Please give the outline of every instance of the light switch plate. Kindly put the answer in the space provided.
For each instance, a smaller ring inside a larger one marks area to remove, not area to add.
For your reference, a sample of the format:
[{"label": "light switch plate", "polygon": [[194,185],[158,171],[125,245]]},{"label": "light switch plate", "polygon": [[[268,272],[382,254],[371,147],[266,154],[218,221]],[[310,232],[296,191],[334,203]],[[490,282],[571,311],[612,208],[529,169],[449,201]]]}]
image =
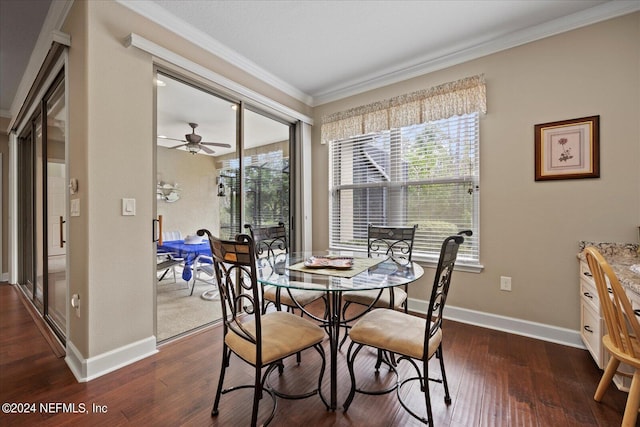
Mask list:
[{"label": "light switch plate", "polygon": [[131,216],[136,215],[136,199],[127,198],[123,198],[122,201],[122,215],[125,216]]},{"label": "light switch plate", "polygon": [[76,217],[80,216],[80,201],[77,197],[76,199],[71,199],[70,204],[70,214],[72,217]]}]

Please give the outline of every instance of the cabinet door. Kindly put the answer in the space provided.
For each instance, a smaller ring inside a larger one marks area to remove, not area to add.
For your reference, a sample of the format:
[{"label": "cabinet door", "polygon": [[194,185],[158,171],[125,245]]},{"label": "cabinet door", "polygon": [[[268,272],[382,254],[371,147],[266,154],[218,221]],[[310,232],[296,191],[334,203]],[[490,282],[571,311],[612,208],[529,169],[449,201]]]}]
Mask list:
[{"label": "cabinet door", "polygon": [[583,341],[588,350],[591,354],[599,368],[603,369],[604,363],[602,340],[602,332],[604,329],[603,321],[588,303],[587,304],[582,297],[581,302],[581,329],[580,333]]},{"label": "cabinet door", "polygon": [[597,291],[594,285],[583,279],[581,279],[580,282],[581,302],[588,304],[600,319],[602,316],[599,298]]}]

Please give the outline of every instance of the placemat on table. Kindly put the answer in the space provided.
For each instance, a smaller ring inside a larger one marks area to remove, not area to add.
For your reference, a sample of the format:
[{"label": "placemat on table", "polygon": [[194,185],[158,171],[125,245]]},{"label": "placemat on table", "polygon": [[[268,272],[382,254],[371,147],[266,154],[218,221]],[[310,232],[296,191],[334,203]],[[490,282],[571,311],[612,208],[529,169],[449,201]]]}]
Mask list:
[{"label": "placemat on table", "polygon": [[349,269],[321,268],[310,268],[304,266],[304,261],[295,264],[288,267],[289,270],[297,271],[305,273],[318,274],[338,277],[345,278],[349,278],[353,277],[385,260],[385,258],[378,257],[376,258],[367,258],[353,257],[353,267]]}]

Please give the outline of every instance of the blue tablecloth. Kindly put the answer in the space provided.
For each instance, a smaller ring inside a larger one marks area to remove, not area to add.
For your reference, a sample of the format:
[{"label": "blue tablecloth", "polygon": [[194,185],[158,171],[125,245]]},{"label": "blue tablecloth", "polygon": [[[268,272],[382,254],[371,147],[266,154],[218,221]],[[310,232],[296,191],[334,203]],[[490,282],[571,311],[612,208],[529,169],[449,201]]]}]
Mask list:
[{"label": "blue tablecloth", "polygon": [[183,281],[190,281],[192,277],[192,266],[196,259],[200,255],[205,255],[211,257],[211,253],[209,243],[191,244],[185,244],[183,240],[177,240],[173,241],[163,241],[163,245],[158,245],[158,253],[165,252],[171,253],[175,257],[184,258],[184,266],[182,274]]}]

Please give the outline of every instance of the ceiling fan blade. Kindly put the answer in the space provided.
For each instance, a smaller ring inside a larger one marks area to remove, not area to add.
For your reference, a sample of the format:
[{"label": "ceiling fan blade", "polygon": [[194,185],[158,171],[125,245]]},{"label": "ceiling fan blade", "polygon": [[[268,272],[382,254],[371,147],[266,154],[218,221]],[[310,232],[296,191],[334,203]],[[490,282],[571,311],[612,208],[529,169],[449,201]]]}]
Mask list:
[{"label": "ceiling fan blade", "polygon": [[207,145],[220,147],[225,148],[231,148],[231,145],[226,143],[207,142],[200,142],[201,145]]},{"label": "ceiling fan blade", "polygon": [[175,146],[171,147],[168,148],[173,149],[174,149],[188,145],[186,144],[182,144],[180,145]]},{"label": "ceiling fan blade", "polygon": [[158,136],[158,139],[169,140],[183,142],[188,142],[185,140],[181,139],[177,139],[164,136]]},{"label": "ceiling fan blade", "polygon": [[205,153],[210,154],[214,154],[215,152],[207,147],[202,145],[201,143],[200,147]]}]

